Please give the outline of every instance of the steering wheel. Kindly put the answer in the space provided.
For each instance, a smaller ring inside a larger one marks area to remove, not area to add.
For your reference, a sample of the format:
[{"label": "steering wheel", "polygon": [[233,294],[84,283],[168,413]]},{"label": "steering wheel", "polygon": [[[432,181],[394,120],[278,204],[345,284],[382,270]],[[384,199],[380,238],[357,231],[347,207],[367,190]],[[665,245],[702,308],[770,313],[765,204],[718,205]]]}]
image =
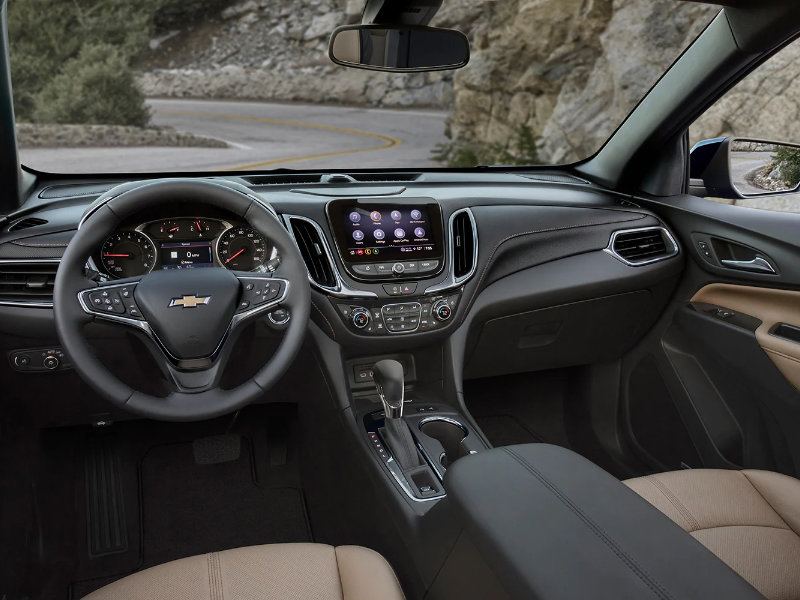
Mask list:
[{"label": "steering wheel", "polygon": [[[271,209],[242,185],[222,180],[168,179],[120,185],[103,195],[89,209],[62,258],[55,280],[54,299],[55,322],[60,341],[78,373],[93,389],[120,408],[154,419],[180,421],[205,419],[232,412],[262,397],[290,366],[303,342],[310,309],[310,291],[305,264],[294,242]],[[143,210],[171,203],[220,208],[239,216],[277,248],[281,263],[274,273],[233,272],[221,267],[156,271],[137,277],[100,284],[87,278],[85,271],[87,257],[126,219]],[[95,355],[82,329],[85,325],[97,319],[134,328],[145,335],[150,350],[169,381],[169,393],[163,398],[132,389],[111,373]],[[238,332],[246,322],[273,313],[279,308],[288,311],[285,333],[273,357],[249,380],[232,389],[222,389],[219,384]]]}]

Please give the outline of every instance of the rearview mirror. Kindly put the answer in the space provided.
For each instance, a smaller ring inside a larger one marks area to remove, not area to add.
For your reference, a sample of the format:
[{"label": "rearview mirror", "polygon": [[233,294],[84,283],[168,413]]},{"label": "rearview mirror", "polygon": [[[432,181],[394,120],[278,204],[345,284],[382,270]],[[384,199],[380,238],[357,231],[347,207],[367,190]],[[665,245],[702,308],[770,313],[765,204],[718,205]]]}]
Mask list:
[{"label": "rearview mirror", "polygon": [[758,196],[787,194],[797,192],[800,187],[800,145],[778,142],[738,138],[718,138],[698,143],[691,151],[691,179],[701,180],[708,195],[730,199],[738,199]]},{"label": "rearview mirror", "polygon": [[332,34],[329,45],[329,56],[333,62],[342,66],[374,70],[398,72],[412,72],[455,69],[461,68],[468,63],[470,54],[469,43],[465,35],[460,31],[418,26],[351,25],[337,28]]}]

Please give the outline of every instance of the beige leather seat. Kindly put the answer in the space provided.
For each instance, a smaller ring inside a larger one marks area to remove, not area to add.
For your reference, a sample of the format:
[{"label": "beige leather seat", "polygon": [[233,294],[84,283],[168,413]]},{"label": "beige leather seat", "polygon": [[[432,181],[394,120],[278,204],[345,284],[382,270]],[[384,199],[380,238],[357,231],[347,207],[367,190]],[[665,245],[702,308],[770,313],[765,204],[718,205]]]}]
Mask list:
[{"label": "beige leather seat", "polygon": [[185,558],[151,568],[126,577],[85,597],[86,600],[373,600],[403,600],[403,593],[393,570],[382,556],[363,547],[351,546],[334,547],[320,544],[298,543],[252,546]]},{"label": "beige leather seat", "polygon": [[770,600],[800,599],[800,480],[772,472],[753,470],[737,471],[697,469],[659,474],[629,480],[625,483],[693,536]]}]

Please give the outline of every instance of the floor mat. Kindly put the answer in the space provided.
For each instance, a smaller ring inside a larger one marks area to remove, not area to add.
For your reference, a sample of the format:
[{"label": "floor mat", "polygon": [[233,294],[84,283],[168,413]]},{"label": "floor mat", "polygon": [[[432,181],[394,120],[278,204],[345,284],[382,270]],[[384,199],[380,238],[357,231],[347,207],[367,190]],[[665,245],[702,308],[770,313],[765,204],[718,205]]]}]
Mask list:
[{"label": "floor mat", "polygon": [[[198,423],[176,424],[141,421],[116,424],[111,430],[98,433],[80,429],[51,432],[45,454],[55,462],[47,467],[49,488],[43,496],[42,525],[47,562],[40,566],[48,581],[40,583],[43,598],[79,598],[134,571],[187,556],[241,546],[272,543],[312,541],[299,474],[296,406],[271,405],[246,408],[234,422],[230,417]],[[92,526],[86,509],[86,472],[82,447],[94,447],[98,436],[119,455],[120,475],[129,543],[128,550],[90,557]],[[56,506],[71,506],[67,514],[78,519],[60,519]],[[65,474],[54,480],[55,473]]]},{"label": "floor mat", "polygon": [[144,567],[191,555],[237,547],[268,543],[310,541],[301,491],[296,488],[263,486],[257,481],[250,441],[243,439],[241,455],[236,460],[214,464],[197,464],[191,443],[155,447],[147,453],[141,466]]}]

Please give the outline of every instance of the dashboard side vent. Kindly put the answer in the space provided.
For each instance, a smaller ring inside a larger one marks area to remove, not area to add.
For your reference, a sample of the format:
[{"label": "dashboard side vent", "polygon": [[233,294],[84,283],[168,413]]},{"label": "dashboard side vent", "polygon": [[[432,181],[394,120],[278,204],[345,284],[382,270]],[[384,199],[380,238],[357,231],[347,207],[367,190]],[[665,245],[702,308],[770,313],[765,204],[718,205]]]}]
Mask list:
[{"label": "dashboard side vent", "polygon": [[640,265],[665,259],[675,255],[678,251],[677,244],[667,230],[661,227],[647,228],[614,232],[609,248],[612,253],[624,262],[633,265]]},{"label": "dashboard side vent", "polygon": [[453,248],[453,261],[454,275],[457,280],[468,276],[474,270],[475,264],[475,233],[474,224],[470,214],[467,210],[456,213],[451,222],[451,237]]},{"label": "dashboard side vent", "polygon": [[9,226],[9,231],[15,231],[27,229],[34,227],[43,225],[48,223],[48,221],[44,219],[33,217],[28,217],[16,221]]},{"label": "dashboard side vent", "polygon": [[321,286],[333,289],[336,285],[336,280],[330,258],[326,251],[326,247],[321,233],[313,223],[304,219],[293,217],[289,219],[291,229],[302,256],[306,264],[312,280]]},{"label": "dashboard side vent", "polygon": [[27,304],[31,303],[40,304],[52,304],[55,279],[58,262],[50,262],[8,263],[0,264],[0,302]]}]

